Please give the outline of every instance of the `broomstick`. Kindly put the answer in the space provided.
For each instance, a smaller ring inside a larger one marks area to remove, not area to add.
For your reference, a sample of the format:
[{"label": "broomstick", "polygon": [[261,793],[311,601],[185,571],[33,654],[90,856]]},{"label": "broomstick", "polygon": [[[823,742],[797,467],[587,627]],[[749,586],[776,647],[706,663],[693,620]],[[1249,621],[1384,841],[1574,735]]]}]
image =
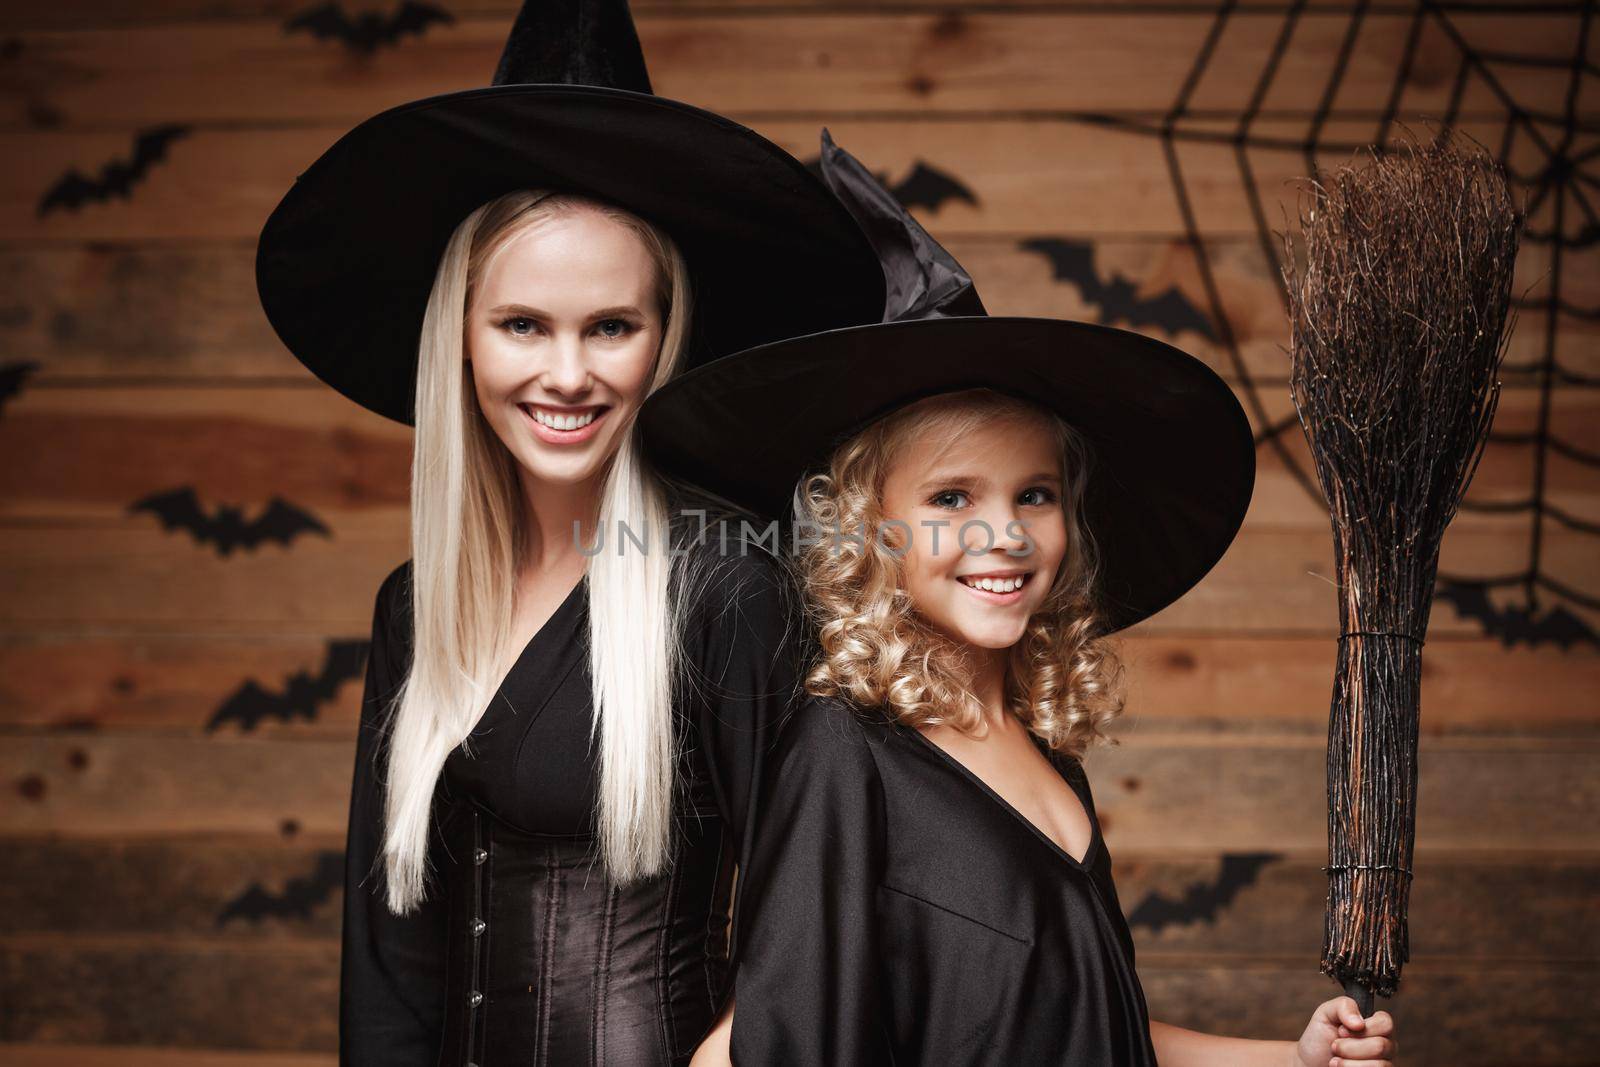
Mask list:
[{"label": "broomstick", "polygon": [[1519,221],[1501,170],[1482,150],[1442,136],[1426,147],[1403,141],[1310,186],[1299,207],[1305,247],[1300,265],[1288,238],[1285,274],[1292,323],[1291,392],[1330,513],[1341,618],[1328,736],[1328,896],[1321,971],[1337,980],[1368,1016],[1376,995],[1393,996],[1409,953],[1407,914],[1415,832],[1421,657],[1443,535],[1477,467],[1498,402]]}]

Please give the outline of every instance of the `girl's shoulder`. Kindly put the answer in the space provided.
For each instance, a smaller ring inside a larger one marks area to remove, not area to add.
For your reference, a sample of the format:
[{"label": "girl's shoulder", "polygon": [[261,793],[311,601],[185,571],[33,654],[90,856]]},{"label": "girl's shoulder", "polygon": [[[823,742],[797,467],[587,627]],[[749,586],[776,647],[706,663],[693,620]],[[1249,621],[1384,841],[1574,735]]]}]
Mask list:
[{"label": "girl's shoulder", "polygon": [[804,750],[803,759],[876,771],[878,754],[897,740],[895,725],[875,709],[862,708],[845,698],[805,694],[784,728],[783,747]]}]

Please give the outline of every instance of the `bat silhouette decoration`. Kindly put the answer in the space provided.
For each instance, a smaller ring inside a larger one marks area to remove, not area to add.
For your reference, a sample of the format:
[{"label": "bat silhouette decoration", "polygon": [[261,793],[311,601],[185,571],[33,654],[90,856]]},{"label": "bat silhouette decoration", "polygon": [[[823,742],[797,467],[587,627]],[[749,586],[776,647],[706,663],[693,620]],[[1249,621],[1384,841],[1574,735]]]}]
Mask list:
[{"label": "bat silhouette decoration", "polygon": [[1479,583],[1441,580],[1436,589],[1437,598],[1450,602],[1461,616],[1479,621],[1487,635],[1497,637],[1506,649],[1524,641],[1531,647],[1549,643],[1569,652],[1575,644],[1585,641],[1600,647],[1600,637],[1578,616],[1559,604],[1545,612],[1514,605],[1501,609],[1496,607],[1489,598],[1487,585]]},{"label": "bat silhouette decoration", "polygon": [[246,522],[240,509],[226,504],[218,506],[214,515],[208,515],[201,507],[194,489],[186,486],[169,492],[153,494],[134,503],[129,509],[130,513],[148,512],[156,516],[167,530],[180,528],[188,531],[197,544],[214,543],[219,556],[227,557],[237,546],[252,549],[265,542],[274,541],[287,545],[302,533],[315,532],[331,538],[329,529],[309,513],[274,496],[259,518]]},{"label": "bat silhouette decoration", "polygon": [[217,709],[206,725],[206,733],[214,732],[225,724],[236,723],[243,732],[253,731],[264,719],[287,723],[297,720],[315,722],[322,705],[331,701],[345,682],[362,676],[370,644],[369,640],[329,640],[319,672],[315,675],[303,670],[290,675],[282,689],[274,692],[249,679]]},{"label": "bat silhouette decoration", "polygon": [[277,918],[309,921],[315,908],[330,899],[334,890],[343,884],[344,855],[338,851],[323,850],[317,853],[315,866],[308,876],[288,878],[281,893],[273,892],[255,881],[237,896],[226,902],[216,916],[216,926],[221,927],[236,919],[243,919],[255,924],[266,919]]},{"label": "bat silhouette decoration", "polygon": [[394,44],[407,35],[422,35],[433,23],[454,23],[454,16],[442,8],[412,0],[404,0],[392,15],[369,11],[353,16],[346,13],[338,3],[330,2],[309,9],[287,20],[284,25],[285,33],[304,29],[317,38],[338,40],[353,52],[365,55],[373,53],[382,45]]},{"label": "bat silhouette decoration", "polygon": [[1118,273],[1105,282],[1095,270],[1093,247],[1088,243],[1053,237],[1037,237],[1020,241],[1021,249],[1042,255],[1051,263],[1053,279],[1068,282],[1078,287],[1085,301],[1099,310],[1099,321],[1106,324],[1125,322],[1135,328],[1154,325],[1171,334],[1193,329],[1214,342],[1217,338],[1210,320],[1174,286],[1152,297],[1139,298],[1136,285]]},{"label": "bat silhouette decoration", "polygon": [[[924,208],[930,211],[936,211],[950,200],[961,200],[973,206],[978,206],[977,198],[970,188],[954,176],[918,160],[904,180],[894,183],[882,172],[875,172],[875,176],[896,198],[906,208]],[[813,157],[805,161],[805,166],[821,181],[820,158]]]},{"label": "bat silhouette decoration", "polygon": [[25,382],[30,375],[39,369],[40,363],[29,361],[20,361],[0,365],[0,412],[6,404],[20,393]]},{"label": "bat silhouette decoration", "polygon": [[61,177],[46,191],[36,207],[37,218],[60,208],[76,210],[85,203],[109,201],[114,196],[129,200],[133,189],[146,175],[152,167],[166,158],[168,146],[174,141],[188,135],[190,126],[169,124],[141,130],[136,134],[131,157],[124,159],[115,159],[103,165],[96,176],[88,176],[74,168]]},{"label": "bat silhouette decoration", "polygon": [[1227,853],[1222,856],[1221,866],[1217,877],[1214,881],[1196,883],[1187,887],[1180,898],[1175,899],[1162,892],[1151,892],[1128,916],[1129,926],[1144,926],[1157,933],[1167,925],[1185,925],[1200,921],[1214,922],[1217,915],[1235,899],[1239,892],[1253,884],[1265,866],[1282,858],[1280,853]]}]

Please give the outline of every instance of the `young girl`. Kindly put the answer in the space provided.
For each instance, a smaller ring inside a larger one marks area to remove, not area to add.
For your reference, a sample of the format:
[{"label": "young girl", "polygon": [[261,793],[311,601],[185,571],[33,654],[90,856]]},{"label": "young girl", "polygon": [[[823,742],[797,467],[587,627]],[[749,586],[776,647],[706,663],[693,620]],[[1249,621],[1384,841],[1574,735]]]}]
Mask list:
[{"label": "young girl", "polygon": [[[1249,426],[1226,384],[1196,360],[1145,337],[1086,324],[986,317],[966,275],[855,161],[825,138],[824,175],[876,243],[892,293],[885,323],[784,341],[688,375],[646,404],[647,441],[677,441],[673,460],[715,490],[773,511],[791,486],[797,527],[806,540],[795,561],[817,638],[803,704],[781,740],[743,893],[743,952],[731,1016],[719,1028],[735,1064],[1021,1064],[1310,1067],[1389,1062],[1395,1048],[1387,1012],[1363,1019],[1345,996],[1318,1005],[1298,1042],[1241,1040],[1203,1034],[1150,1021],[1081,756],[1121,708],[1120,666],[1104,637],[1163,608],[1200,580],[1225,550],[1242,521],[1255,476]],[[712,440],[759,442],[718,463]]]},{"label": "young girl", "polygon": [[[531,3],[519,17],[493,88],[441,96],[388,111],[352,131],[303,174],[265,228],[257,277],[268,316],[292,351],[323,380],[374,411],[416,426],[410,559],[389,573],[376,598],[350,808],[341,977],[340,1062],[377,1067],[584,1063],[640,1067],[685,1063],[724,1001],[729,948],[726,923],[735,865],[745,862],[764,755],[794,692],[785,607],[772,561],[755,553],[720,558],[678,517],[688,502],[643,463],[634,422],[642,399],[676,373],[733,344],[870,318],[883,290],[874,255],[842,208],[793,158],[736,123],[650,94],[623,3]],[[777,274],[755,283],[748,262],[769,260]]]}]

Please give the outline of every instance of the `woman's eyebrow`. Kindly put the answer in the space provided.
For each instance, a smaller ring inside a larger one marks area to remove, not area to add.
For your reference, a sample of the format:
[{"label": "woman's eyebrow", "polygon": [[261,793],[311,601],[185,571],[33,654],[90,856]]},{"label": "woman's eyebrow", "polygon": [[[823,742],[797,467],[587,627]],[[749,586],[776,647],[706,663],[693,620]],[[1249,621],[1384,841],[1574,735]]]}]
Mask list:
[{"label": "woman's eyebrow", "polygon": [[589,317],[591,320],[596,319],[618,317],[644,317],[642,311],[631,305],[619,305],[600,309],[591,313]]},{"label": "woman's eyebrow", "polygon": [[549,318],[548,313],[530,306],[518,303],[510,303],[496,306],[487,310],[490,315],[510,314],[514,313],[531,318]]},{"label": "woman's eyebrow", "polygon": [[[490,308],[488,313],[492,315],[517,314],[530,318],[547,319],[552,317],[548,312],[520,303],[507,303]],[[618,305],[595,310],[586,317],[590,320],[623,316],[643,317],[642,313],[637,307],[630,305]]]}]

